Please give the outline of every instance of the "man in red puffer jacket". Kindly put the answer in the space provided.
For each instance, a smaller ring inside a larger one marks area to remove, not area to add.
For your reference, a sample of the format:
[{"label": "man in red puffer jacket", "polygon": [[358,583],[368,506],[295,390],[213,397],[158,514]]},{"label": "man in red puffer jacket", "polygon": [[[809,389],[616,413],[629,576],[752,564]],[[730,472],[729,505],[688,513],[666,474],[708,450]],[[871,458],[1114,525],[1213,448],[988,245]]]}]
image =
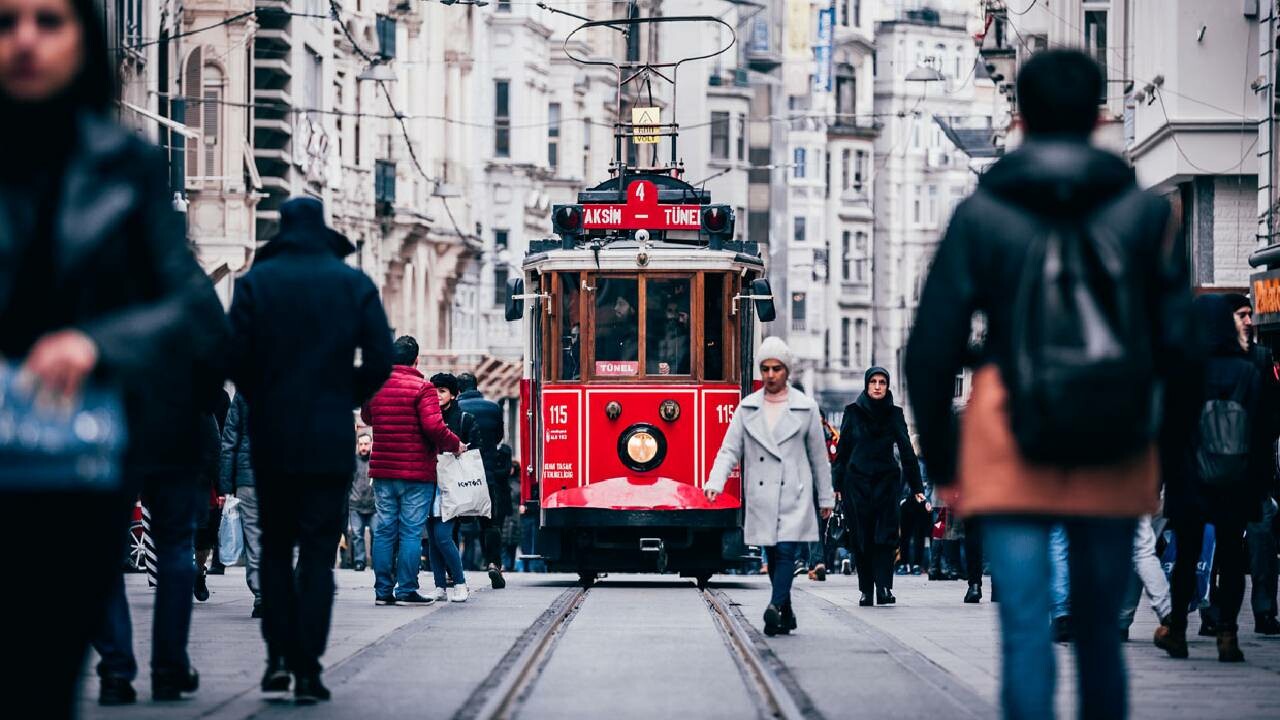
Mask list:
[{"label": "man in red puffer jacket", "polygon": [[[380,605],[393,605],[397,603],[426,604],[434,601],[418,594],[420,540],[436,495],[436,457],[441,452],[461,453],[467,448],[448,428],[443,419],[436,390],[415,367],[419,353],[418,344],[412,337],[404,336],[394,342],[392,372],[385,384],[361,410],[362,420],[372,427],[374,439],[369,474],[373,481],[375,504],[372,553],[375,576],[375,602]],[[396,558],[394,579],[391,574],[393,553]]]}]

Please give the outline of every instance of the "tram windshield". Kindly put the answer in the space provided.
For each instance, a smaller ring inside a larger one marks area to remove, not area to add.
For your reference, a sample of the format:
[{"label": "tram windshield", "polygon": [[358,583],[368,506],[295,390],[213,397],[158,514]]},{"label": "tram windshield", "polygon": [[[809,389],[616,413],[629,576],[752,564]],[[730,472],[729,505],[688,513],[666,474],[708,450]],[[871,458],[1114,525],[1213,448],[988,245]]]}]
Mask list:
[{"label": "tram windshield", "polygon": [[738,286],[732,273],[706,271],[621,274],[563,271],[552,274],[552,295],[557,299],[554,310],[548,314],[546,349],[551,360],[546,377],[554,382],[650,379],[733,381],[737,377],[735,343],[737,317],[727,314],[730,298]]}]

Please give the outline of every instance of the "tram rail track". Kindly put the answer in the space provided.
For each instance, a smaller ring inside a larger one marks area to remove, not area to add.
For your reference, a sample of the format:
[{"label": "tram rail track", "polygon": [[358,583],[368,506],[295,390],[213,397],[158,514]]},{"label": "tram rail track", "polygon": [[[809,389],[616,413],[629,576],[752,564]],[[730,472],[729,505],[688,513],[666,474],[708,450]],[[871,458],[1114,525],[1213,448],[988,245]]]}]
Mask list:
[{"label": "tram rail track", "polygon": [[489,674],[454,715],[452,720],[508,720],[516,715],[529,696],[538,677],[550,659],[555,646],[585,600],[590,590],[582,587],[573,587],[562,593],[552,603],[521,635]]},{"label": "tram rail track", "polygon": [[751,692],[761,718],[785,720],[824,720],[824,717],[787,667],[769,647],[762,633],[746,620],[739,608],[722,590],[702,587],[699,591],[710,612],[733,659]]}]

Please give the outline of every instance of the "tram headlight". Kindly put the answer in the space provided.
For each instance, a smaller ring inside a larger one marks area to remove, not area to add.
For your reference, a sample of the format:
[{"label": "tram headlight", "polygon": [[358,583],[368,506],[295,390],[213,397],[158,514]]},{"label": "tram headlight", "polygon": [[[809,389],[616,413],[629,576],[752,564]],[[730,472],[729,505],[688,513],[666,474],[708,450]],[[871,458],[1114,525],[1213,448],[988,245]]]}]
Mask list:
[{"label": "tram headlight", "polygon": [[667,450],[667,445],[665,437],[658,428],[647,424],[638,424],[630,427],[619,436],[618,449],[619,457],[625,466],[634,471],[644,472],[654,469],[664,461]]},{"label": "tram headlight", "polygon": [[582,207],[575,205],[561,205],[556,207],[553,213],[553,225],[556,233],[562,235],[580,234],[583,224],[583,216]]},{"label": "tram headlight", "polygon": [[659,414],[662,419],[668,422],[674,422],[680,417],[680,407],[676,400],[668,399],[663,401],[659,406]]}]

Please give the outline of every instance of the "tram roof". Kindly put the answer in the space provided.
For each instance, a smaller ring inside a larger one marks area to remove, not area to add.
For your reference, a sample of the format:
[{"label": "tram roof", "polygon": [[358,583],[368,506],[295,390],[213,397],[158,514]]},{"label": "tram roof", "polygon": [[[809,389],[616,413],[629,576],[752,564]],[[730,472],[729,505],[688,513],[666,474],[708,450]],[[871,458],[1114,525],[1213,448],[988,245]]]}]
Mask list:
[{"label": "tram roof", "polygon": [[[646,247],[632,240],[620,240],[604,245],[598,251],[590,246],[581,246],[571,249],[547,249],[527,255],[523,265],[526,270],[552,271],[557,270],[637,271],[656,272],[667,271],[764,269],[763,259],[756,255],[750,255],[733,249],[713,250],[703,246],[664,242],[649,243]],[[642,250],[647,253],[648,261],[642,265],[638,262],[638,255]]]}]

